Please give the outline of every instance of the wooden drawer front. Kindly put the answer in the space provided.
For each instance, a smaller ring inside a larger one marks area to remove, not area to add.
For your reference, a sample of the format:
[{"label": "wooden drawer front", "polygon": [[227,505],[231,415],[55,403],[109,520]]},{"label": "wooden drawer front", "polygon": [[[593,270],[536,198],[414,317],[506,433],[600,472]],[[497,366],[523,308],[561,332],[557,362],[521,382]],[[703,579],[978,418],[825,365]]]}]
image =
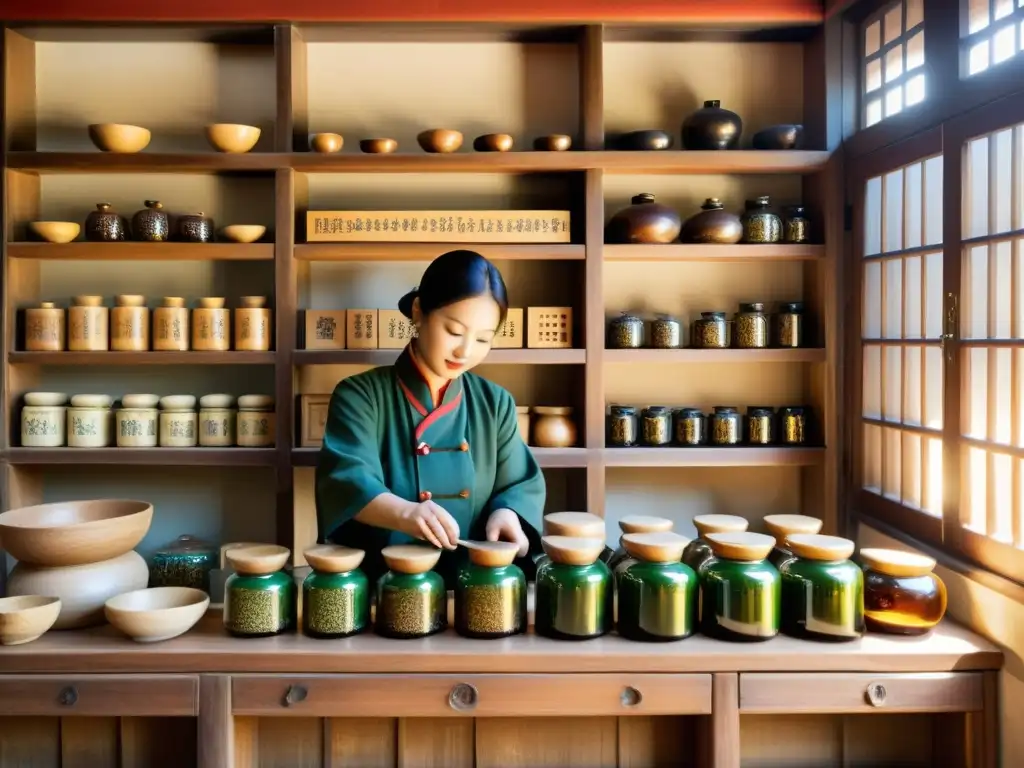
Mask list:
[{"label": "wooden drawer front", "polygon": [[851,713],[899,711],[908,712],[953,712],[980,711],[983,700],[983,673],[978,672],[874,674],[868,673],[753,673],[740,675],[740,707],[742,711],[754,713],[823,713],[832,712]]},{"label": "wooden drawer front", "polygon": [[707,714],[711,712],[712,678],[707,674],[605,674],[527,675],[506,674],[500,675],[345,675],[292,677],[276,676],[235,676],[231,687],[234,715],[285,715],[327,717],[362,716],[368,717],[451,716],[632,715]]},{"label": "wooden drawer front", "polygon": [[198,714],[198,677],[182,675],[97,675],[81,676],[26,675],[22,676],[0,676],[0,715],[77,716],[194,716]]}]

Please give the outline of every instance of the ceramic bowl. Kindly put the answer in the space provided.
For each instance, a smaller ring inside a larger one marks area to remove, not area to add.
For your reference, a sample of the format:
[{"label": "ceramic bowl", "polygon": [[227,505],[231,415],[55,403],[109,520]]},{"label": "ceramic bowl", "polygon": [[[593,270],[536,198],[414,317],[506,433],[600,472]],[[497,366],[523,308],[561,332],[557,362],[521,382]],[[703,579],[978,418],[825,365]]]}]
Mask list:
[{"label": "ceramic bowl", "polygon": [[310,138],[310,146],[313,151],[320,153],[334,153],[338,152],[343,148],[344,140],[342,135],[335,133],[315,133]]},{"label": "ceramic bowl", "polygon": [[449,129],[433,129],[422,132],[417,136],[417,140],[423,150],[432,153],[451,153],[457,151],[463,144],[463,134],[457,130]]},{"label": "ceramic bowl", "polygon": [[69,243],[75,240],[79,235],[81,228],[79,224],[75,222],[53,221],[37,221],[29,223],[29,229],[37,236],[46,242],[62,244]]},{"label": "ceramic bowl", "polygon": [[108,622],[137,642],[157,642],[167,640],[185,633],[197,623],[207,611],[210,601],[209,595],[202,590],[183,587],[156,587],[123,593],[107,600],[104,606],[104,613]]},{"label": "ceramic bowl", "polygon": [[484,152],[507,152],[511,150],[514,144],[514,140],[512,136],[508,134],[496,134],[492,133],[477,137],[474,141],[474,150]]},{"label": "ceramic bowl", "polygon": [[34,595],[0,598],[0,645],[17,645],[30,642],[38,638],[52,627],[60,612],[61,604],[60,598]]},{"label": "ceramic bowl", "polygon": [[539,151],[566,151],[570,149],[572,145],[572,140],[571,136],[564,134],[552,134],[537,138],[534,143],[535,149]]},{"label": "ceramic bowl", "polygon": [[398,147],[398,141],[392,138],[372,138],[359,141],[361,152],[375,154],[387,154],[395,152]]},{"label": "ceramic bowl", "polygon": [[261,128],[248,125],[224,123],[219,123],[206,126],[206,135],[208,140],[216,150],[227,153],[244,153],[249,151],[255,146],[261,135]]},{"label": "ceramic bowl", "polygon": [[221,236],[228,241],[239,243],[253,243],[259,240],[266,233],[266,227],[262,225],[251,225],[237,224],[224,226],[220,232]]},{"label": "ceramic bowl", "polygon": [[110,123],[88,125],[88,130],[90,138],[97,147],[103,151],[119,153],[135,153],[141,151],[150,143],[151,133],[148,129],[133,125]]},{"label": "ceramic bowl", "polygon": [[78,501],[58,502],[15,509],[0,514],[0,546],[20,562],[49,567],[83,565],[118,557],[134,549],[149,531],[154,508],[148,502],[133,500],[100,499]]}]

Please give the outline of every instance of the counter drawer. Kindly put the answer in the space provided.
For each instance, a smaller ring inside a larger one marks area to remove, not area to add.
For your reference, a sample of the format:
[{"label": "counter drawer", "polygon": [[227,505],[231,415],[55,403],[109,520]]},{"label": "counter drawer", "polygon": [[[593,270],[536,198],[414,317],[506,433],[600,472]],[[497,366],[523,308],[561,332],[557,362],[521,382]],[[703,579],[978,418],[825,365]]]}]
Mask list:
[{"label": "counter drawer", "polygon": [[1,675],[0,680],[0,716],[19,715],[52,716],[193,716],[198,715],[198,678],[194,675]]},{"label": "counter drawer", "polygon": [[383,675],[335,675],[291,677],[274,675],[234,676],[232,686],[232,708],[234,715],[285,715],[327,717],[354,716],[383,717],[424,716],[486,716],[710,714],[713,678],[708,674],[428,675],[423,674]]},{"label": "counter drawer", "polygon": [[752,713],[807,713],[922,712],[960,712],[981,710],[983,705],[983,672],[945,672],[941,673],[825,673],[750,673],[740,675],[740,710]]}]

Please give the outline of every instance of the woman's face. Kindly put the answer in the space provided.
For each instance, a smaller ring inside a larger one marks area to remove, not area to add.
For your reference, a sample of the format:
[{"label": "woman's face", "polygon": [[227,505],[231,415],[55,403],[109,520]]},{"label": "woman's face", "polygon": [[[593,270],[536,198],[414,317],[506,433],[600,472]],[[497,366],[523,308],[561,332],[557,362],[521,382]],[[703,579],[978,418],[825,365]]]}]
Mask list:
[{"label": "woman's face", "polygon": [[500,309],[496,301],[489,294],[476,297],[468,298],[438,309],[424,318],[420,309],[419,299],[415,300],[413,306],[413,318],[418,328],[417,352],[422,362],[432,374],[450,381],[479,364],[487,355],[500,322]]}]

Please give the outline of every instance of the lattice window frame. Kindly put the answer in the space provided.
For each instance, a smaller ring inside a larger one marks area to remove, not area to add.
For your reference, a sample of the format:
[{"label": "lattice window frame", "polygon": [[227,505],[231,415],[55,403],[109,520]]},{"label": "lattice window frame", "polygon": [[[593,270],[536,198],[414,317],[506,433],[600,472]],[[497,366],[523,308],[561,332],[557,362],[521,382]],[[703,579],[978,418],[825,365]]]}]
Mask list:
[{"label": "lattice window frame", "polygon": [[959,49],[960,55],[960,79],[967,82],[974,76],[997,68],[1006,62],[1021,58],[1024,53],[1024,0],[961,0],[960,37]]},{"label": "lattice window frame", "polygon": [[[894,0],[864,20],[859,26],[858,71],[858,124],[860,129],[868,128],[925,101],[927,97],[927,81],[925,69],[924,0]],[[898,24],[899,32],[891,37],[890,32]]]}]

